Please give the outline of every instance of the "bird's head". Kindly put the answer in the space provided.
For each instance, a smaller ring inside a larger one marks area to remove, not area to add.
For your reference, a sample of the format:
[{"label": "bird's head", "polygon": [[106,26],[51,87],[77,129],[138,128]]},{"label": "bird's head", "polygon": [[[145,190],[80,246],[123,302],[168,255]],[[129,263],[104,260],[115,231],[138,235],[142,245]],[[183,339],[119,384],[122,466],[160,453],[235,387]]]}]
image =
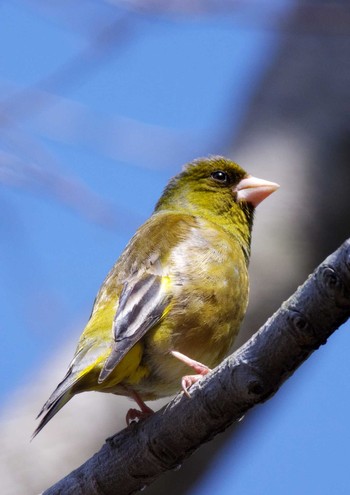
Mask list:
[{"label": "bird's head", "polygon": [[254,177],[250,175],[238,165],[230,160],[220,156],[205,158],[200,158],[186,165],[181,173],[171,179],[156,206],[156,211],[167,210],[181,211],[198,216],[202,216],[229,229],[239,229],[246,230],[249,235],[252,227],[254,210],[256,206],[278,188],[278,184]]}]

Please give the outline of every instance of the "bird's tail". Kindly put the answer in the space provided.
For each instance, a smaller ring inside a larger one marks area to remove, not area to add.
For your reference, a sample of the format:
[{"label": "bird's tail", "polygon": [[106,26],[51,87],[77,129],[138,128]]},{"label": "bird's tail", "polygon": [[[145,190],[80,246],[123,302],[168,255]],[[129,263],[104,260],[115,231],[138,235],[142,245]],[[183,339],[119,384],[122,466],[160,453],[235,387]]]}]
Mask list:
[{"label": "bird's tail", "polygon": [[80,380],[81,376],[72,373],[72,370],[70,369],[65,377],[59,384],[42,408],[40,412],[37,417],[37,419],[42,416],[41,420],[38,426],[35,430],[31,438],[32,440],[41,430],[53,417],[73,396],[74,394],[72,391],[73,386]]},{"label": "bird's tail", "polygon": [[[87,386],[87,379],[92,371],[93,376],[95,369],[99,374],[102,361],[104,361],[106,352],[110,352],[108,345],[107,346],[94,346],[90,341],[90,345],[82,346],[76,353],[70,364],[66,375],[56,388],[42,408],[36,419],[41,418],[40,422],[32,436],[32,440],[41,430],[55,415],[76,393],[85,391],[92,388]],[[95,382],[97,380],[97,374]]]}]

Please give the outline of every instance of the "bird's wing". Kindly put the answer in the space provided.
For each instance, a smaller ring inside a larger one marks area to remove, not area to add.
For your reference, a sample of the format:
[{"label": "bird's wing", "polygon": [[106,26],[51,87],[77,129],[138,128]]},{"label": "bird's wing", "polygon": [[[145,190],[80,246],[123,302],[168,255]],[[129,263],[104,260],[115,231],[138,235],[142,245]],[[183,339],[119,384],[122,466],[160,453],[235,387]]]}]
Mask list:
[{"label": "bird's wing", "polygon": [[120,296],[118,308],[113,322],[114,342],[111,352],[102,369],[98,379],[99,383],[103,382],[132,347],[135,343],[139,341],[146,332],[157,324],[165,314],[170,300],[170,295],[166,292],[167,281],[167,277],[147,272],[144,272],[142,276],[125,282]]}]

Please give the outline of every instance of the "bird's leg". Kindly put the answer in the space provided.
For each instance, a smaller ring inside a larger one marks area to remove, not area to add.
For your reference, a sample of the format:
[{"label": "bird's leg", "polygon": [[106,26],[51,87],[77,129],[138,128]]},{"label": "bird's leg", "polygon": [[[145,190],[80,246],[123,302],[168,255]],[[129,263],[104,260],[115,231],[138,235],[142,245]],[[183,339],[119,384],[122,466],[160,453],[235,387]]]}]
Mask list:
[{"label": "bird's leg", "polygon": [[139,406],[140,410],[133,408],[129,409],[126,415],[126,422],[128,427],[132,421],[143,419],[149,416],[155,412],[146,405],[137,392],[132,390],[128,389],[128,396],[134,400],[137,404]]},{"label": "bird's leg", "polygon": [[171,351],[171,354],[176,358],[183,362],[194,369],[198,373],[195,375],[187,375],[182,378],[181,382],[183,391],[189,398],[191,397],[188,389],[195,383],[200,380],[200,379],[211,371],[211,369],[205,365],[192,359],[185,355],[177,351]]}]

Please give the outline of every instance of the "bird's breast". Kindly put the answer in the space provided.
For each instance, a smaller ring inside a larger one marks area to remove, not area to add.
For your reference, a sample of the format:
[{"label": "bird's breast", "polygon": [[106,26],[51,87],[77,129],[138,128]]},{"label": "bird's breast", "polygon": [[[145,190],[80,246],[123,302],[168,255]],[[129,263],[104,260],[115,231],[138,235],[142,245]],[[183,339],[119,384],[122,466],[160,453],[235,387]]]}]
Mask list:
[{"label": "bird's breast", "polygon": [[154,330],[150,331],[145,340],[145,358],[153,376],[167,384],[172,384],[178,388],[181,376],[192,372],[189,368],[179,362],[170,354],[170,350],[176,350],[211,367],[216,366],[227,354],[233,343],[246,309],[248,294],[248,275],[244,253],[238,242],[215,230],[206,229],[203,233],[194,228],[191,233],[173,249],[167,262],[171,296],[170,308],[165,318]]}]

